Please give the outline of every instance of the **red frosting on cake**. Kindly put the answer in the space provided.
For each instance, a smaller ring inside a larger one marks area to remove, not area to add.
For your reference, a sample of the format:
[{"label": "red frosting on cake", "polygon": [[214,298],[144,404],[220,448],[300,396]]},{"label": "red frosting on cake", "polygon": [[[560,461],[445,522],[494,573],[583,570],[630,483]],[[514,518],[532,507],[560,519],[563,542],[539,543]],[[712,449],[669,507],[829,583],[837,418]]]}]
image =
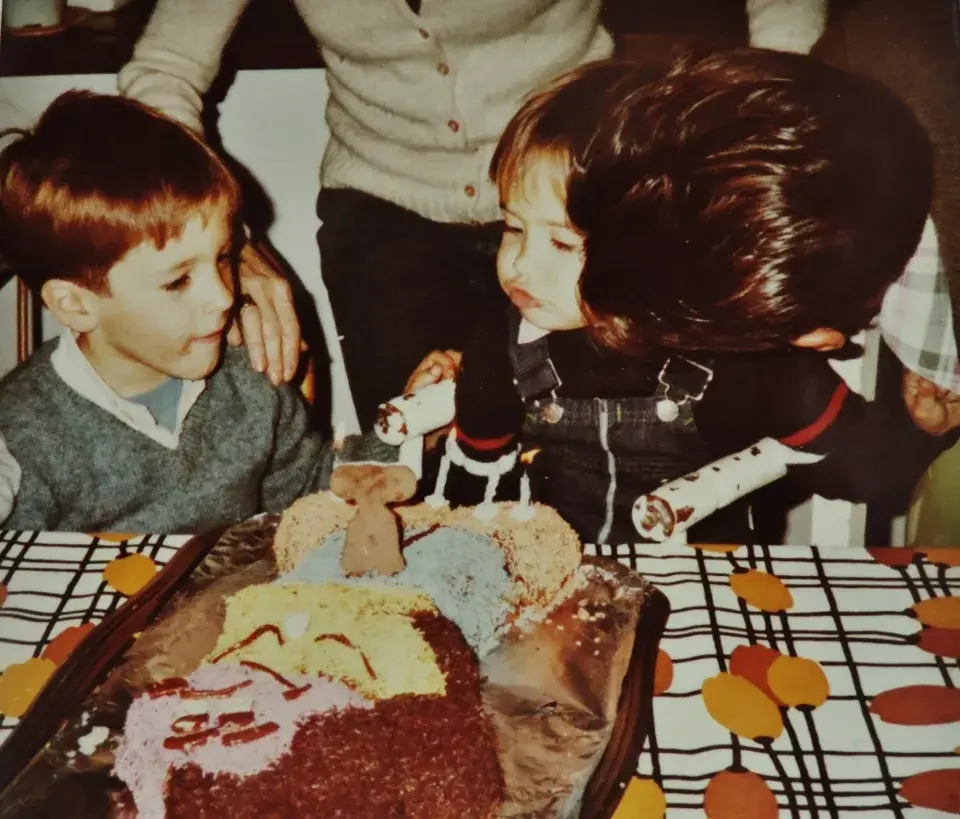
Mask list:
[{"label": "red frosting on cake", "polygon": [[228,816],[234,819],[260,819],[264,817],[403,817],[407,819],[488,819],[495,816],[502,799],[502,782],[493,730],[481,706],[477,661],[454,624],[437,614],[416,614],[415,623],[437,655],[439,667],[446,677],[447,690],[444,696],[401,696],[377,702],[371,710],[350,709],[308,718],[295,733],[289,753],[262,772],[245,777],[224,774],[210,775],[194,764],[172,770],[167,783],[167,815],[181,819],[208,816]]}]

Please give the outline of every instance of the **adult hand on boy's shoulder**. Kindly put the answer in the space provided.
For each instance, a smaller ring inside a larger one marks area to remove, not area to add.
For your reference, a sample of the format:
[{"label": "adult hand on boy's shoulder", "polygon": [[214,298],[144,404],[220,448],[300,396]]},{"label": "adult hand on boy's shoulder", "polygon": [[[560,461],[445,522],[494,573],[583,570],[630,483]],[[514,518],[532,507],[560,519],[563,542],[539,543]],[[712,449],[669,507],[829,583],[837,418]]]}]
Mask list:
[{"label": "adult hand on boy's shoulder", "polygon": [[918,428],[929,434],[937,436],[942,435],[960,425],[960,395],[953,393],[908,369],[905,369],[902,387],[903,397],[907,409],[912,419]]},{"label": "adult hand on boy's shoulder", "polygon": [[236,346],[242,343],[246,345],[252,366],[257,371],[267,373],[275,385],[288,381],[295,375],[301,352],[300,326],[294,308],[292,287],[280,272],[279,265],[262,250],[247,241],[240,253],[239,281],[241,293],[249,298],[240,310],[239,318],[230,329],[228,336],[229,343]]}]

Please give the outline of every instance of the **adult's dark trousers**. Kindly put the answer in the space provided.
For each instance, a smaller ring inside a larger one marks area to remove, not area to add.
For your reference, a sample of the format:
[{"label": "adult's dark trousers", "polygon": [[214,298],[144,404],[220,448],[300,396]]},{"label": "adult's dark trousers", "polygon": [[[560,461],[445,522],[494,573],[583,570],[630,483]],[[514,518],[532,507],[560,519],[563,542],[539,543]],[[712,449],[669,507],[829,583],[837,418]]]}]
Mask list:
[{"label": "adult's dark trousers", "polygon": [[363,430],[371,429],[379,404],[401,393],[410,375],[428,352],[437,349],[462,350],[476,318],[483,315],[498,292],[495,264],[502,223],[460,224],[435,222],[396,205],[352,189],[325,189],[319,194],[317,210],[322,224],[317,236],[324,282],[328,291],[358,419]]}]

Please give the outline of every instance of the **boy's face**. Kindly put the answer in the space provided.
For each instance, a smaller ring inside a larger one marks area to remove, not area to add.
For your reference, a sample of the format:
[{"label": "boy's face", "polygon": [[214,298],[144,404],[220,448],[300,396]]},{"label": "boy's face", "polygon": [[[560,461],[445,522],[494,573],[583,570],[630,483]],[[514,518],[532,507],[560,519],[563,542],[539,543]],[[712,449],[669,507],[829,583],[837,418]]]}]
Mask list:
[{"label": "boy's face", "polygon": [[542,329],[554,331],[580,328],[586,325],[579,302],[578,284],[583,266],[583,237],[575,231],[568,221],[564,202],[561,196],[563,172],[558,161],[533,159],[527,166],[517,184],[511,185],[502,205],[505,227],[497,259],[498,279],[503,290],[526,319]]},{"label": "boy's face", "polygon": [[230,259],[231,230],[226,209],[218,208],[207,215],[206,225],[200,213],[187,222],[181,236],[171,239],[159,250],[148,239],[128,252],[108,273],[109,293],[95,296],[97,327],[82,338],[83,348],[106,381],[120,394],[132,395],[152,389],[169,377],[197,380],[208,376],[217,366],[233,300],[233,283]]}]

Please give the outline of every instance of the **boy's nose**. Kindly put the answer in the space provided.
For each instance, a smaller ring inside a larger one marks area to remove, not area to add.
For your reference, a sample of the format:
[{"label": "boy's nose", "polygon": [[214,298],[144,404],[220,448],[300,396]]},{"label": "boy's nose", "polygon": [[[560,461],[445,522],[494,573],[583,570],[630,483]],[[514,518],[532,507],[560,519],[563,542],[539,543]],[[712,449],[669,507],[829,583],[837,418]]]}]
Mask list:
[{"label": "boy's nose", "polygon": [[232,277],[226,280],[218,271],[213,277],[211,289],[208,295],[208,308],[209,312],[225,312],[233,306],[234,297]]}]

